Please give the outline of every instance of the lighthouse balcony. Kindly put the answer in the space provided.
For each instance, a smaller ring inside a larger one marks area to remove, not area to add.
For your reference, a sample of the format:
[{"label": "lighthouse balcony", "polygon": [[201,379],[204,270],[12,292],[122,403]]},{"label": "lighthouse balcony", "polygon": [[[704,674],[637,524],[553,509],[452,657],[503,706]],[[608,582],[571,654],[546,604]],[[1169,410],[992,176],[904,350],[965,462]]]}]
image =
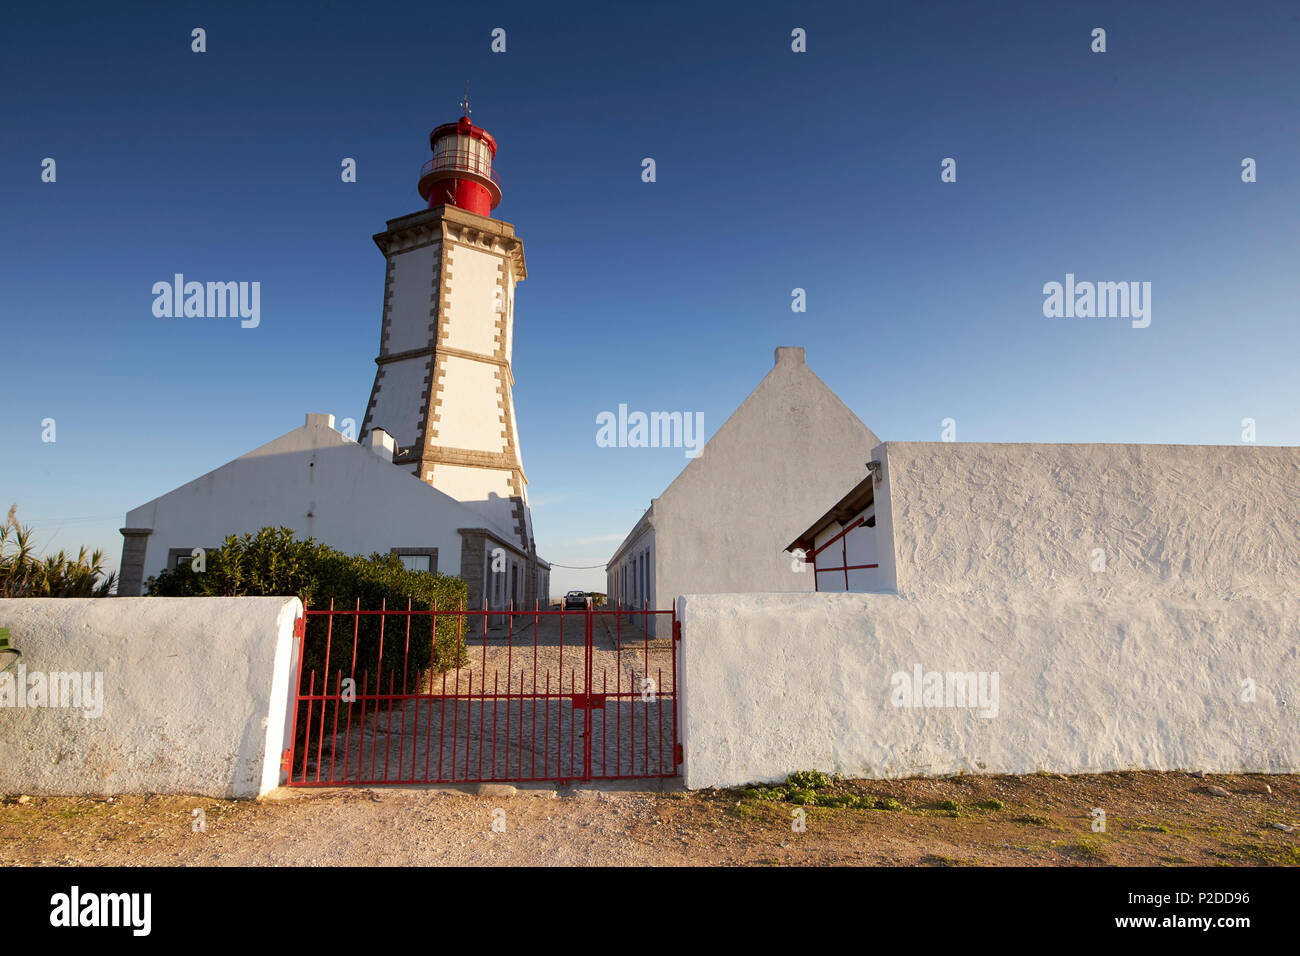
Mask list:
[{"label": "lighthouse balcony", "polygon": [[435,182],[446,179],[464,179],[481,183],[493,194],[495,199],[499,201],[501,189],[499,176],[480,152],[467,150],[448,150],[439,154],[421,166],[418,189],[421,196],[427,199]]}]

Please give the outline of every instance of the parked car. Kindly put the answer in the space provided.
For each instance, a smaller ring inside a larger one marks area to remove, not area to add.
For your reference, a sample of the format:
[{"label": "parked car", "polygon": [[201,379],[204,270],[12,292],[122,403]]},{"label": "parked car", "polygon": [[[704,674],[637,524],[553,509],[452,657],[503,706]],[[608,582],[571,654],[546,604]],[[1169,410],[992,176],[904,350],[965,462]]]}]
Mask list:
[{"label": "parked car", "polygon": [[581,609],[585,610],[588,606],[589,601],[587,593],[578,590],[568,591],[564,599],[563,605],[564,609]]}]

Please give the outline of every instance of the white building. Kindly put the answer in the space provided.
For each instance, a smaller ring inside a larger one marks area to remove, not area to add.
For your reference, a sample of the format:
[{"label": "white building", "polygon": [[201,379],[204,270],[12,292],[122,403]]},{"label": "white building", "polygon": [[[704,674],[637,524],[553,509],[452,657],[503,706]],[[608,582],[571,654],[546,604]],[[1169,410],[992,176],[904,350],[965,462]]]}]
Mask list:
[{"label": "white building", "polygon": [[[361,444],[383,451],[383,463],[331,429],[325,416],[308,416],[308,425],[128,514],[119,594],[138,594],[144,580],[193,548],[217,545],[228,534],[255,531],[264,526],[286,526],[353,554],[399,547],[406,563],[465,577],[472,604],[531,606],[549,600],[549,565],[537,556],[514,406],[512,366],[515,286],[527,276],[522,245],[511,224],[491,218],[502,192],[492,165],[496,140],[464,118],[435,128],[429,136],[433,157],[421,171],[418,188],[429,208],[388,221],[386,230],[372,237],[386,258],[384,304],[376,373],[360,436]],[[500,549],[495,579],[484,570],[494,549]]]},{"label": "white building", "polygon": [[749,591],[783,592],[815,590],[815,576],[803,561],[784,553],[792,529],[806,527],[845,486],[858,481],[879,440],[805,363],[804,348],[777,348],[773,369],[662,494],[654,500],[606,565],[608,602],[641,608],[666,609],[679,594]]},{"label": "white building", "polygon": [[[254,533],[264,527],[290,527],[299,538],[311,537],[349,554],[398,553],[409,568],[461,576],[468,584],[470,606],[500,609],[522,602],[529,555],[518,547],[510,531],[486,521],[480,512],[419,480],[393,461],[395,444],[384,430],[371,430],[368,448],[350,440],[333,428],[333,415],[308,414],[304,426],[131,511],[127,516],[119,595],[140,595],[143,581],[180,561],[190,561],[194,548],[215,549],[230,534]],[[541,561],[542,588],[549,587],[549,566]]]}]

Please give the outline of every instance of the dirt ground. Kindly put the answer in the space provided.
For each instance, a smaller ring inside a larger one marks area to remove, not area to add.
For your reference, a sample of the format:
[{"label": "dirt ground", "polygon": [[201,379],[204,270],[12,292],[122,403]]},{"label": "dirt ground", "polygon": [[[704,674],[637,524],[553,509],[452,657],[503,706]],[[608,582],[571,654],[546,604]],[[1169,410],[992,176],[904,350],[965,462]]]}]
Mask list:
[{"label": "dirt ground", "polygon": [[[263,801],[245,802],[182,796],[99,798],[6,797],[0,808],[0,865],[630,865],[653,866],[696,865],[1300,865],[1300,775],[1193,776],[1182,773],[1131,772],[1096,775],[968,776],[881,781],[838,781],[817,796],[857,795],[897,809],[803,807],[746,796],[745,792],[541,787],[502,797],[447,789],[388,788],[278,791]],[[1105,810],[1105,832],[1093,832],[1094,809]],[[795,810],[803,810],[806,832],[794,832]]]}]

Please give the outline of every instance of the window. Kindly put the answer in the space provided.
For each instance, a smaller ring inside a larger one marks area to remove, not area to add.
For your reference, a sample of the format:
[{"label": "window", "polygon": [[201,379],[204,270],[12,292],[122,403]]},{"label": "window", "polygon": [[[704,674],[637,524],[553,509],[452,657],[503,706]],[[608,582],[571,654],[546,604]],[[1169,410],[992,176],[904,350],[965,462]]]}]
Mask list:
[{"label": "window", "polygon": [[401,548],[392,548],[391,553],[398,556],[406,570],[418,572],[437,572],[438,548]]},{"label": "window", "polygon": [[168,549],[167,570],[174,570],[183,567],[190,568],[194,559],[193,551],[200,550],[206,553],[204,557],[217,549],[211,547],[205,548],[183,547],[185,548],[172,548]]}]

